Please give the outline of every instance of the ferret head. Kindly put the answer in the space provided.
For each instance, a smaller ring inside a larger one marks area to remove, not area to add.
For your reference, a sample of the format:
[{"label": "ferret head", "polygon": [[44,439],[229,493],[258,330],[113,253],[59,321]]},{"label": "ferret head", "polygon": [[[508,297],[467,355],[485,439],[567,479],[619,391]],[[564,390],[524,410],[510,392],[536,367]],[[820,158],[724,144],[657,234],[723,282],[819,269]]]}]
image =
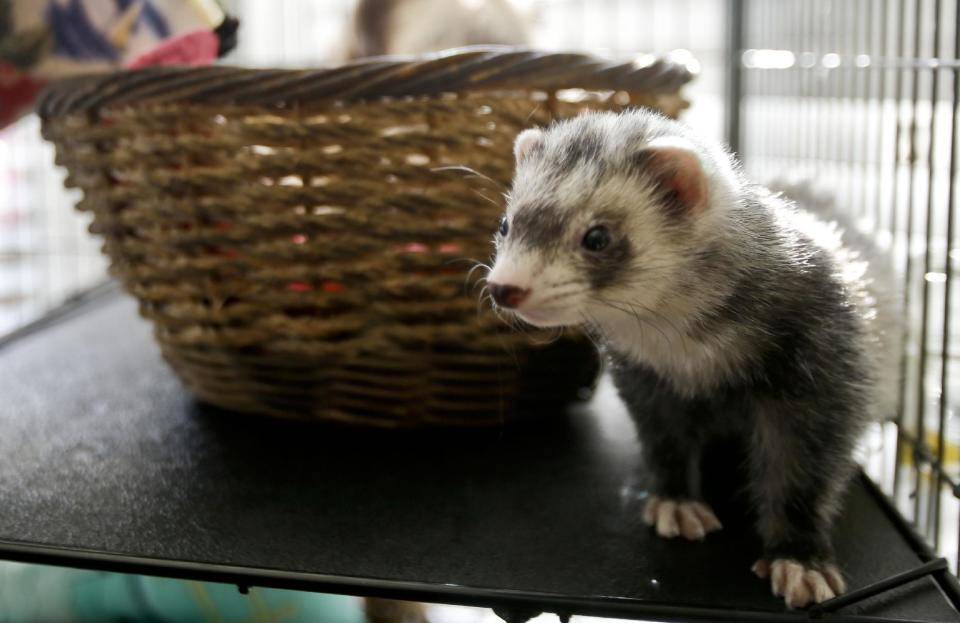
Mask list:
[{"label": "ferret head", "polygon": [[516,173],[496,238],[496,260],[486,280],[497,306],[511,311],[533,326],[552,327],[602,321],[612,313],[662,313],[664,302],[683,285],[699,249],[718,236],[723,208],[735,195],[736,177],[729,158],[721,150],[696,144],[682,125],[648,112],[635,111],[626,113],[588,113],[557,123],[545,130],[532,129],[522,132],[515,141]]}]

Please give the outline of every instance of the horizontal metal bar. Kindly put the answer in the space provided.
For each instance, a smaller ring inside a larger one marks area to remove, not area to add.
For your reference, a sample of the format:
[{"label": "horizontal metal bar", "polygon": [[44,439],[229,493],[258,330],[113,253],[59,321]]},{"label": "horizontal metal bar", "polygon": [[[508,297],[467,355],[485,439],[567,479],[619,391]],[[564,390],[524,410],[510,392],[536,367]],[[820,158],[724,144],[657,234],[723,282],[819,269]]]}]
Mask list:
[{"label": "horizontal metal bar", "polygon": [[[931,69],[960,70],[960,59],[938,59],[934,58],[918,59],[865,59],[864,55],[845,58],[839,55],[829,53],[825,55],[817,55],[820,62],[804,63],[795,61],[789,64],[781,64],[761,65],[748,63],[741,58],[741,65],[744,69],[753,70],[810,70],[861,69],[887,70],[892,69],[915,70]],[[828,57],[830,61],[827,65],[823,63],[824,57]],[[805,53],[796,54],[791,53],[796,57]],[[790,52],[788,49],[781,52]]]},{"label": "horizontal metal bar", "polygon": [[911,570],[901,573],[852,591],[811,607],[808,612],[812,615],[828,612],[833,612],[843,607],[860,602],[891,589],[898,587],[935,573],[945,571],[949,569],[947,560],[943,558],[937,558]]},{"label": "horizontal metal bar", "polygon": [[[0,559],[61,566],[234,584],[243,592],[254,586],[493,608],[500,611],[517,610],[618,618],[640,618],[647,620],[697,622],[728,621],[795,623],[806,618],[797,613],[674,605],[619,597],[574,597],[558,594],[371,578],[310,573],[141,557],[0,541]],[[831,614],[825,619],[831,623],[890,623],[892,619],[867,615]],[[896,619],[897,623],[923,623],[919,620]]]},{"label": "horizontal metal bar", "polygon": [[[880,488],[868,475],[860,471],[860,480],[876,502],[879,508],[891,522],[922,562],[929,562],[939,557],[927,542],[921,537],[895,506],[894,501],[880,489]],[[960,609],[960,583],[955,575],[946,570],[939,572],[934,572],[933,578],[955,608]]]}]

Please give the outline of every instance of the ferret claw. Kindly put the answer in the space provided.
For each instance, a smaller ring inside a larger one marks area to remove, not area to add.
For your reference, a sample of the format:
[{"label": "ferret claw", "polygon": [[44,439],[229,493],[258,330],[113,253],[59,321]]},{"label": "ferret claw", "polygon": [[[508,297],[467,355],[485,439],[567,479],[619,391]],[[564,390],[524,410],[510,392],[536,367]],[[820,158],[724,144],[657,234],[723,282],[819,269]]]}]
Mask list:
[{"label": "ferret claw", "polygon": [[752,571],[760,578],[770,578],[772,592],[775,596],[783,597],[789,608],[802,608],[831,599],[844,592],[846,587],[838,568],[831,563],[817,568],[809,567],[795,560],[785,559],[776,559],[772,561],[759,560],[752,566]]},{"label": "ferret claw", "polygon": [[657,533],[663,538],[673,538],[680,536],[690,540],[703,540],[707,534],[721,529],[722,525],[710,507],[704,503],[690,500],[679,500],[650,496],[647,501],[644,511],[643,519],[646,524],[655,527]]}]

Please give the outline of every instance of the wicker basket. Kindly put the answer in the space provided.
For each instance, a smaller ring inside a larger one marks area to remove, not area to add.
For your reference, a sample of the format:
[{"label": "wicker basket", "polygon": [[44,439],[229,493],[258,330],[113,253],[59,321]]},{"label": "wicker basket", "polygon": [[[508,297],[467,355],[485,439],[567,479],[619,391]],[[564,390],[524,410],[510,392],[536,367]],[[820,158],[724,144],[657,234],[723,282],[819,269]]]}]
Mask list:
[{"label": "wicker basket", "polygon": [[548,54],[499,48],[470,48],[418,59],[376,58],[332,69],[306,71],[229,68],[157,68],[63,81],[47,90],[41,105],[44,136],[57,144],[57,161],[69,170],[67,184],[85,191],[77,208],[94,212],[91,231],[102,236],[114,273],[140,302],[141,313],[153,322],[162,353],[183,381],[203,400],[232,410],[384,426],[497,424],[517,409],[566,403],[592,382],[597,368],[592,346],[575,336],[548,343],[543,335],[511,331],[478,298],[466,259],[487,260],[512,167],[511,142],[519,130],[588,108],[611,109],[647,104],[674,116],[684,103],[677,90],[692,77],[685,67],[667,62],[613,64],[579,54]]}]

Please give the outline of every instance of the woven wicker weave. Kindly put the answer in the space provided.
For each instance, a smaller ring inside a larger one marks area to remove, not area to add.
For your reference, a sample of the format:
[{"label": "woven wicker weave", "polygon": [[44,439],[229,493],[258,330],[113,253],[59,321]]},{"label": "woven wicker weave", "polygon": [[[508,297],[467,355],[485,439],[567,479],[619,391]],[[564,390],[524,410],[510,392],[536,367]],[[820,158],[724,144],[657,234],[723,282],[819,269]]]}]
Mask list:
[{"label": "woven wicker weave", "polygon": [[[497,48],[474,48],[420,59],[377,58],[333,69],[310,71],[207,68],[158,68],[64,81],[48,90],[41,104],[44,136],[57,144],[57,161],[69,169],[68,183],[85,191],[78,208],[95,214],[91,230],[102,236],[114,273],[140,302],[141,313],[152,321],[163,354],[185,383],[202,399],[233,410],[384,426],[496,424],[518,407],[568,402],[596,373],[595,355],[582,338],[567,337],[545,346],[545,336],[511,331],[478,298],[466,259],[487,260],[512,167],[511,142],[520,129],[588,108],[613,109],[640,104],[675,114],[684,103],[676,91],[692,77],[684,67],[660,61],[650,64],[613,64],[578,54],[546,54]],[[591,89],[566,99],[557,89]],[[472,176],[454,167],[469,167],[488,177]]]}]

